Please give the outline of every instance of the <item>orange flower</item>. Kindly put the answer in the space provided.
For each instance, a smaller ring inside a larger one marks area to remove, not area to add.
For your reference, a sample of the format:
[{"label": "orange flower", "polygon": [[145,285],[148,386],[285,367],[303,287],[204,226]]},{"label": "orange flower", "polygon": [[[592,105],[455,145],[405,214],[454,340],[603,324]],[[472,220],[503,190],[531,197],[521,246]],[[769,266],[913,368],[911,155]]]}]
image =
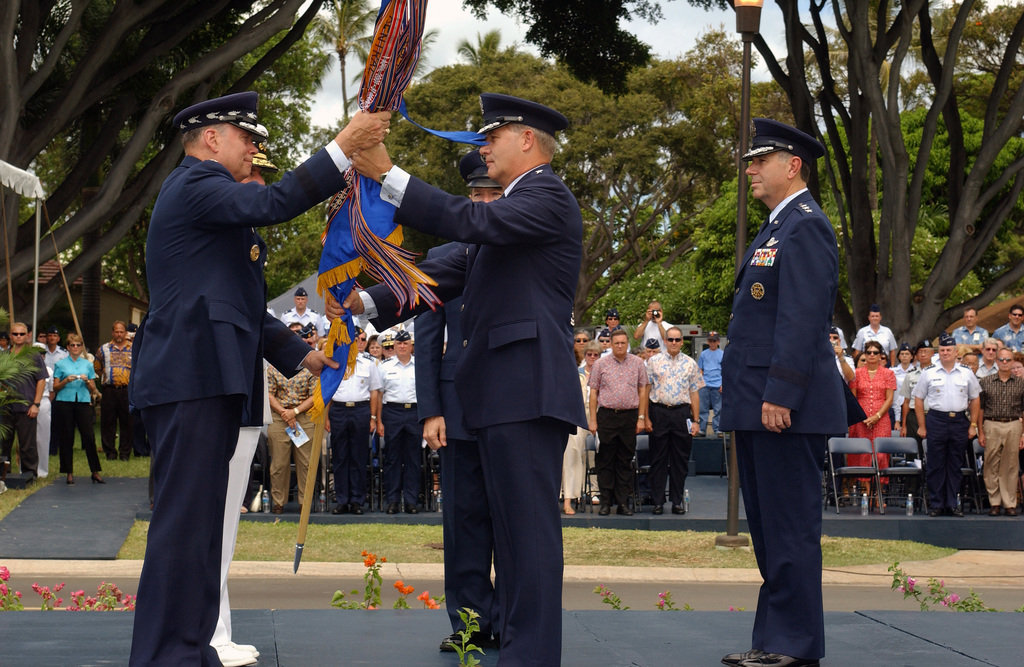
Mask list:
[{"label": "orange flower", "polygon": [[430,598],[429,593],[429,591],[424,590],[416,599],[422,602],[427,603]]},{"label": "orange flower", "polygon": [[438,603],[435,600],[431,599],[427,602],[427,608],[432,610],[436,610],[440,608]]},{"label": "orange flower", "polygon": [[369,568],[376,564],[376,555],[371,553],[367,555],[364,561],[365,567]]},{"label": "orange flower", "polygon": [[393,585],[397,590],[401,592],[404,588],[404,584],[402,580],[396,580]]},{"label": "orange flower", "polygon": [[408,595],[414,592],[414,590],[415,590],[413,586],[406,586],[401,589],[401,593],[404,595]]},{"label": "orange flower", "polygon": [[368,556],[368,552],[365,550],[364,549],[361,553],[361,556],[365,557]]},{"label": "orange flower", "polygon": [[387,562],[387,560],[386,556],[381,558],[381,562]]}]

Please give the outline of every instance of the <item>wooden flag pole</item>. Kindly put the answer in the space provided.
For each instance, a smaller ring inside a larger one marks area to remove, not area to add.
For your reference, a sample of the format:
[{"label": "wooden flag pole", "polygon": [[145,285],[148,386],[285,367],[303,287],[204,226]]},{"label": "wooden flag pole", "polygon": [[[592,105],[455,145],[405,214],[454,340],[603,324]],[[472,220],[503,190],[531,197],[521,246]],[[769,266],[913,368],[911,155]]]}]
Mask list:
[{"label": "wooden flag pole", "polygon": [[326,414],[325,413],[317,423],[315,429],[305,487],[304,501],[302,506],[293,565],[293,573],[297,573],[303,551],[311,508],[313,500],[315,484],[317,475],[325,429]]}]

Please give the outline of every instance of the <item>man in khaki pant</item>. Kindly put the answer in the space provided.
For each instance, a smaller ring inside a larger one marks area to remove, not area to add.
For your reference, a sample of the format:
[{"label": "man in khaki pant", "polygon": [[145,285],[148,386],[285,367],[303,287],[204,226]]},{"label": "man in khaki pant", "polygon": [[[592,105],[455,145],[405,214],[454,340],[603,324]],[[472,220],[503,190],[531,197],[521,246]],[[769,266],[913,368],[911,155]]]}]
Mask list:
[{"label": "man in khaki pant", "polygon": [[[268,444],[270,456],[270,473],[272,504],[272,513],[281,514],[288,498],[290,479],[290,464],[294,456],[298,486],[298,501],[302,505],[311,450],[310,441],[296,447],[286,432],[286,428],[300,425],[311,441],[314,434],[314,425],[306,412],[313,404],[316,379],[310,372],[304,369],[288,380],[272,366],[268,366],[268,392],[273,421],[268,428]],[[290,326],[315,350],[318,336],[315,326],[311,324],[303,328],[297,322]]]},{"label": "man in khaki pant", "polygon": [[1024,439],[1021,420],[1024,415],[1024,379],[1012,376],[1013,352],[1006,347],[998,351],[996,362],[998,372],[981,379],[981,412],[979,419],[981,427],[978,434],[979,444],[985,448],[983,473],[991,507],[989,516],[998,516],[1003,507],[1007,516],[1017,516],[1017,482],[1019,466],[1018,451],[1024,448]]}]

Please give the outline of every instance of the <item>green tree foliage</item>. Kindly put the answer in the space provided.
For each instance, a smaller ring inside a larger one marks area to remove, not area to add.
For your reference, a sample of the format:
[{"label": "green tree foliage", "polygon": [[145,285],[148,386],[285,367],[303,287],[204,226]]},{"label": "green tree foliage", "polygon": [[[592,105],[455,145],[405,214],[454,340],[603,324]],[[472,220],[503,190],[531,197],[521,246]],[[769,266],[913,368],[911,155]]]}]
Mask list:
[{"label": "green tree foliage", "polygon": [[364,60],[370,48],[377,11],[368,0],[329,0],[326,9],[317,16],[312,27],[315,38],[333,50],[339,62],[340,79],[345,119],[347,123],[350,104],[347,87],[348,56],[352,54],[361,55]]},{"label": "green tree foliage", "polygon": [[[323,1],[280,0],[271,4],[255,0],[154,0],[146,2],[116,2],[112,0],[15,0],[0,3],[0,83],[5,96],[0,109],[0,158],[21,168],[33,165],[47,192],[46,209],[54,226],[57,253],[66,253],[68,280],[76,280],[130,233],[132,244],[121,253],[134,259],[122,269],[141,274],[143,257],[140,251],[146,213],[167,174],[179,161],[183,150],[170,120],[176,111],[201,99],[247,89],[297,42]],[[16,306],[22,310],[32,297],[26,280],[34,264],[34,221],[27,216],[7,226],[11,276],[15,284]],[[58,280],[40,289],[40,311],[45,312],[64,295]],[[5,198],[7,220],[19,219],[18,203]],[[53,244],[44,238],[41,260],[55,257]],[[84,205],[81,191],[89,185],[95,188],[95,196]],[[126,291],[145,290],[140,280],[127,280]],[[283,97],[281,78],[266,84]],[[93,232],[96,238],[83,248],[79,240]],[[282,112],[294,100],[280,99]],[[6,284],[6,274],[0,274],[0,285]]]}]

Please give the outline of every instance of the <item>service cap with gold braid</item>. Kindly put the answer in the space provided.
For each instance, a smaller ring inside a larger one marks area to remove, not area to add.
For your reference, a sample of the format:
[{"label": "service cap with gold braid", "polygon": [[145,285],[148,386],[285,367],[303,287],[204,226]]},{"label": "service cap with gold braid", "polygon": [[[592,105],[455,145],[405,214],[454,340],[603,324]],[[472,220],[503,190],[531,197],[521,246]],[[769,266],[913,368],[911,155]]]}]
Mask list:
[{"label": "service cap with gold braid", "polygon": [[805,163],[811,164],[824,155],[825,150],[822,144],[813,137],[791,126],[770,119],[756,118],[751,121],[754,128],[750,149],[742,156],[742,160],[749,161],[756,157],[779,151],[784,151],[799,157]]}]

